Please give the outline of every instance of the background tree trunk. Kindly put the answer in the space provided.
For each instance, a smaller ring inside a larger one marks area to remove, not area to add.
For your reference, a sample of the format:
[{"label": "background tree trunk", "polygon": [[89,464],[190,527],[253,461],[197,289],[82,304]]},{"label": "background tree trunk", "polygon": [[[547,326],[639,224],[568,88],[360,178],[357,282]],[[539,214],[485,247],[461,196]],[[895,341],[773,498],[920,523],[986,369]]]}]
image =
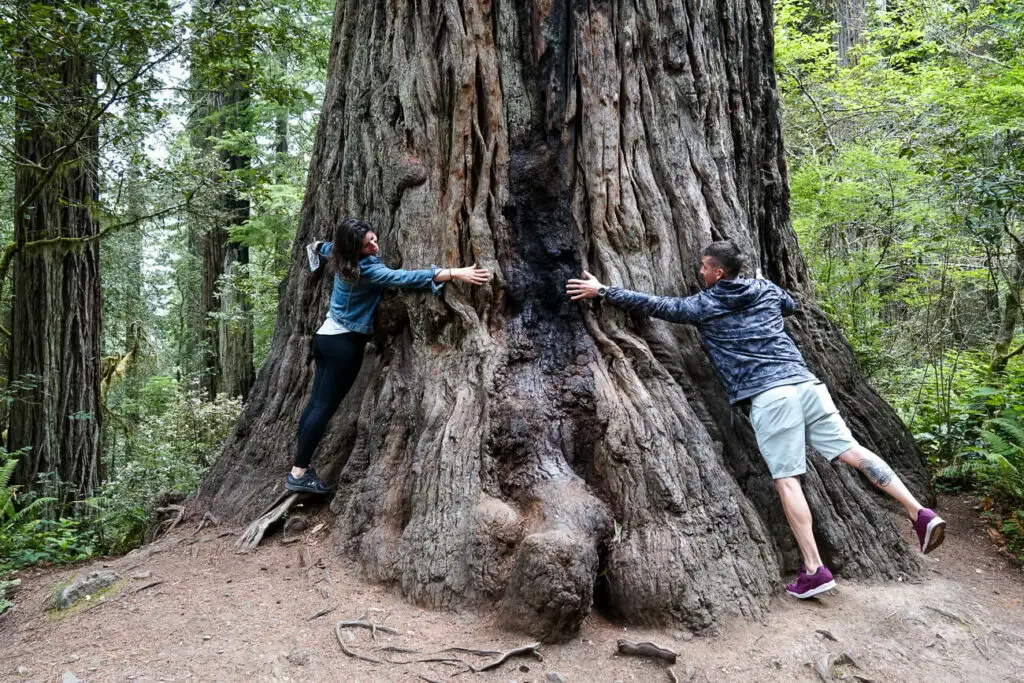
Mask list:
[{"label": "background tree trunk", "polygon": [[[245,399],[255,379],[251,309],[246,293],[232,284],[232,278],[244,278],[249,259],[249,248],[231,238],[231,228],[242,225],[249,219],[250,202],[233,187],[239,180],[231,175],[249,169],[252,160],[245,151],[238,149],[239,141],[229,137],[252,131],[252,117],[250,111],[249,75],[232,60],[234,67],[224,71],[215,70],[208,64],[195,64],[200,90],[204,92],[205,104],[199,108],[201,133],[195,140],[204,154],[216,156],[220,166],[214,179],[216,200],[202,227],[201,254],[203,266],[201,305],[202,327],[201,341],[206,360],[201,381],[210,401],[220,393]],[[206,32],[204,49],[222,57],[226,49],[245,55],[253,52],[248,29],[228,23],[229,32],[221,25]],[[238,10],[244,16],[246,3],[232,0],[213,0],[209,12],[213,18]],[[222,147],[214,153],[214,143],[221,140]]]},{"label": "background tree trunk", "polygon": [[[31,449],[20,458],[14,482],[31,486],[38,474],[52,472],[85,497],[99,486],[101,479],[100,341],[101,319],[98,225],[92,211],[98,198],[97,160],[96,70],[79,55],[51,53],[48,43],[34,45],[30,36],[20,54],[24,61],[16,68],[33,77],[22,84],[24,96],[16,106],[15,237],[17,251],[13,266],[13,294],[10,385],[16,399],[11,407],[8,450]],[[49,91],[39,92],[40,83],[48,83]],[[45,104],[60,99],[60,106]]]},{"label": "background tree trunk", "polygon": [[[918,494],[928,498],[928,479],[913,441],[896,416],[858,374],[850,346],[811,301],[811,283],[789,222],[768,0],[717,0],[701,5],[679,2],[506,2],[366,3],[344,0],[337,6],[328,84],[290,276],[284,286],[272,349],[232,436],[200,491],[200,503],[237,520],[253,514],[279,494],[313,373],[307,348],[329,300],[329,287],[305,273],[304,243],[327,236],[343,215],[363,216],[379,229],[385,258],[393,267],[479,263],[497,274],[491,287],[446,286],[443,298],[416,293],[393,296],[378,311],[376,340],[317,457],[321,472],[337,481],[335,539],[370,579],[396,584],[410,601],[437,607],[499,602],[506,624],[550,640],[572,636],[594,603],[632,623],[673,623],[704,630],[725,614],[760,615],[779,586],[780,573],[798,565],[795,546],[745,416],[732,410],[692,328],[634,318],[606,306],[569,304],[564,281],[586,268],[607,282],[663,295],[697,293],[700,249],[713,239],[733,238],[765,273],[808,304],[790,328],[813,369],[828,383],[856,435],[890,461]],[[824,558],[844,577],[891,577],[916,570],[917,562],[856,472],[812,458],[804,480]]]},{"label": "background tree trunk", "polygon": [[833,0],[834,6],[834,16],[837,28],[836,35],[837,62],[840,67],[854,66],[858,60],[855,55],[850,54],[851,50],[862,43],[862,35],[867,26],[869,17],[867,4],[866,0]]}]

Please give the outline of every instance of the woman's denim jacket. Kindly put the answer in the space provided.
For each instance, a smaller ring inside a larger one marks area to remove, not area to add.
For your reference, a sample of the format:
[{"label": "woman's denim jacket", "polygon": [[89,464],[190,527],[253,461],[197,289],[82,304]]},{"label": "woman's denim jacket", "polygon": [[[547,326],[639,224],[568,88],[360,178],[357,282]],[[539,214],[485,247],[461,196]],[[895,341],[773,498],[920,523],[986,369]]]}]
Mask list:
[{"label": "woman's denim jacket", "polygon": [[[430,286],[434,294],[439,294],[443,284],[432,282],[440,270],[432,265],[430,269],[414,270],[390,269],[377,256],[366,256],[359,260],[360,276],[356,281],[348,281],[336,275],[330,302],[330,316],[337,323],[354,332],[368,334],[373,331],[373,314],[380,300],[384,288],[401,288],[422,289]],[[334,243],[323,242],[318,250],[322,257],[329,257]]]}]

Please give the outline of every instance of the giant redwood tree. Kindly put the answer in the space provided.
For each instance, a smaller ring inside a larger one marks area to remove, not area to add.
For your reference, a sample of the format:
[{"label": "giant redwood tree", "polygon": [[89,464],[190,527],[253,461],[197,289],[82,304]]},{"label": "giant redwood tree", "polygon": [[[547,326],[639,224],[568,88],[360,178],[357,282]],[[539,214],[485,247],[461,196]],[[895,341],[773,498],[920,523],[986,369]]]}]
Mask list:
[{"label": "giant redwood tree", "polygon": [[[21,450],[14,481],[29,486],[40,473],[53,473],[85,496],[98,487],[101,477],[100,343],[101,313],[97,203],[99,191],[98,170],[99,121],[96,66],[76,49],[53,50],[54,37],[26,28],[22,40],[14,46],[12,64],[15,79],[14,174],[14,242],[7,247],[0,269],[4,276],[10,264],[13,275],[13,298],[10,369],[8,389],[12,398],[6,447],[12,451]],[[22,17],[46,17],[55,26],[65,27],[68,16],[92,9],[88,2],[68,4],[44,2],[36,4],[20,3],[16,9]],[[79,38],[72,27],[64,35]]]},{"label": "giant redwood tree", "polygon": [[[441,297],[406,292],[385,301],[361,376],[316,455],[321,474],[339,483],[331,508],[337,548],[370,579],[396,585],[410,601],[434,607],[497,603],[507,625],[550,640],[571,636],[593,604],[632,623],[674,623],[701,630],[728,614],[758,615],[799,559],[747,419],[729,405],[693,329],[630,316],[606,306],[569,304],[564,281],[586,268],[604,281],[664,295],[697,293],[699,250],[712,239],[735,239],[756,266],[806,304],[789,328],[814,370],[827,382],[858,438],[892,462],[916,493],[930,498],[919,454],[901,422],[857,372],[850,347],[813,302],[811,283],[788,218],[787,185],[773,65],[770,0],[496,1],[338,2],[327,88],[292,267],[282,293],[273,346],[239,422],[201,490],[200,502],[238,520],[248,520],[281,494],[299,415],[311,385],[310,338],[324,316],[330,288],[307,273],[301,245],[326,236],[344,215],[364,216],[379,229],[385,260],[395,267],[478,263],[495,271],[493,285],[475,291],[448,285]],[[892,577],[916,569],[914,556],[857,473],[814,458],[804,479],[824,557],[843,577]]]}]

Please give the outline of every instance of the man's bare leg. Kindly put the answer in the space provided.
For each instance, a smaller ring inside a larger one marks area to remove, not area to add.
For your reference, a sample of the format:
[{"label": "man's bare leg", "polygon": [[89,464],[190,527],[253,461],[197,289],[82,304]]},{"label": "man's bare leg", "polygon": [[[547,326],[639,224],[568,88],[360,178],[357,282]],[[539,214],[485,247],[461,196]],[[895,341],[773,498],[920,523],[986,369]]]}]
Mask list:
[{"label": "man's bare leg", "polygon": [[847,450],[839,456],[839,460],[858,469],[878,488],[888,494],[904,506],[911,521],[916,521],[919,513],[923,506],[916,500],[890,466],[876,454],[863,446],[857,445]]},{"label": "man's bare leg", "polygon": [[787,477],[774,480],[775,487],[780,496],[786,518],[795,536],[808,574],[814,574],[822,563],[813,534],[811,513],[798,478],[794,477]]}]

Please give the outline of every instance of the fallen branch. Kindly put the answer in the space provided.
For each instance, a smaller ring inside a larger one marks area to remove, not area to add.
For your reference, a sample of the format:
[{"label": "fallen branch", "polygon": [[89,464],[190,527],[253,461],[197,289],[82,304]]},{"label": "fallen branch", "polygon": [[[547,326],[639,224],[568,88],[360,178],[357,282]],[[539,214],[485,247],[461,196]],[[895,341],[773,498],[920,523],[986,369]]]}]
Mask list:
[{"label": "fallen branch", "polygon": [[269,527],[283,517],[299,498],[300,493],[292,493],[281,502],[259,517],[249,525],[236,542],[237,552],[242,553],[247,552],[258,546]]},{"label": "fallen branch", "polygon": [[674,664],[678,656],[675,652],[662,647],[650,642],[645,642],[635,643],[625,640],[618,640],[618,652],[624,655],[633,656],[644,656],[658,658]]},{"label": "fallen branch", "polygon": [[163,580],[158,580],[149,583],[141,587],[134,591],[134,594],[137,594],[143,591],[162,584],[166,582]]},{"label": "fallen branch", "polygon": [[950,611],[929,605],[925,605],[924,607],[948,618],[959,622],[965,626],[971,626],[972,624],[970,621]]},{"label": "fallen branch", "polygon": [[323,609],[313,614],[307,621],[311,621],[324,616],[332,612],[336,609],[336,606],[331,606],[331,607]]}]

